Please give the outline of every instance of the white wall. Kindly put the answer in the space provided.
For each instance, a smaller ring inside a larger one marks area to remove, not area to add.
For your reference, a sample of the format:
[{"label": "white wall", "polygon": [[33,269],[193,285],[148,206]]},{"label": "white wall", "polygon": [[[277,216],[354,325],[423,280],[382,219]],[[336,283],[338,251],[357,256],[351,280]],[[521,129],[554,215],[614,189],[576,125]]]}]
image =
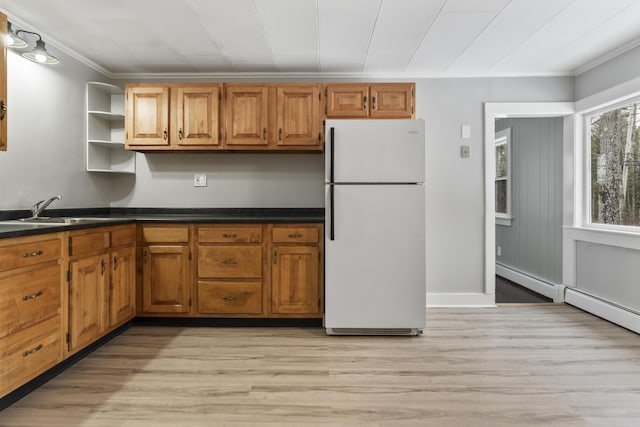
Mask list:
[{"label": "white wall", "polygon": [[7,55],[8,95],[8,150],[0,153],[0,209],[27,209],[36,201],[59,194],[64,198],[51,206],[56,208],[75,207],[99,207],[110,206],[109,193],[110,183],[106,176],[85,173],[85,125],[86,81],[106,81],[103,76],[75,60],[57,52],[61,63],[54,65],[40,65],[25,59],[10,50]]}]

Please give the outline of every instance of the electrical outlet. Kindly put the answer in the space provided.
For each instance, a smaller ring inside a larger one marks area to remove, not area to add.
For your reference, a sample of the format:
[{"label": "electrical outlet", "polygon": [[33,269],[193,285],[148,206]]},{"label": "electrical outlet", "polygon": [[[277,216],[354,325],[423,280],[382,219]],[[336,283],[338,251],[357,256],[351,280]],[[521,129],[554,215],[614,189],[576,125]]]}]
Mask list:
[{"label": "electrical outlet", "polygon": [[206,187],[207,185],[207,178],[206,174],[194,174],[194,179],[193,183],[194,187]]},{"label": "electrical outlet", "polygon": [[502,250],[501,251],[501,246],[497,246],[497,256],[501,256]]}]

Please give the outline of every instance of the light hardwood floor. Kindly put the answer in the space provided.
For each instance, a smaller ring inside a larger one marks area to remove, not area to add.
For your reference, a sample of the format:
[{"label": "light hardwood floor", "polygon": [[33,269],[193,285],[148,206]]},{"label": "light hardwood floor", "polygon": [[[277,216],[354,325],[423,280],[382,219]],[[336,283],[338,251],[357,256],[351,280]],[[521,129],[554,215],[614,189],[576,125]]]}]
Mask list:
[{"label": "light hardwood floor", "polygon": [[503,307],[491,309],[429,309],[427,328],[421,337],[327,337],[320,328],[215,328],[133,327],[0,414],[1,426],[235,426],[239,425],[396,426],[640,426],[640,336],[564,304],[526,307]]}]

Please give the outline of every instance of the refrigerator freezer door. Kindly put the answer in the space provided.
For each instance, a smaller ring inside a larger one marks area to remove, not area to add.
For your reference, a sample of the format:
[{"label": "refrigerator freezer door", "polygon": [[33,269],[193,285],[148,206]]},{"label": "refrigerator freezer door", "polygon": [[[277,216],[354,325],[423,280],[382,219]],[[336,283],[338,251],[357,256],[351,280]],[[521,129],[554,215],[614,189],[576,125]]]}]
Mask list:
[{"label": "refrigerator freezer door", "polygon": [[[367,328],[371,329],[406,328],[424,329],[425,324],[426,289],[425,282],[425,194],[423,185],[327,185],[327,212],[325,244],[325,328]],[[333,188],[333,215],[330,215],[330,194]],[[333,241],[330,235],[331,225],[334,232]]]},{"label": "refrigerator freezer door", "polygon": [[[325,181],[340,183],[423,183],[425,178],[425,120],[327,120],[325,127]],[[330,180],[333,172],[333,181]]]}]

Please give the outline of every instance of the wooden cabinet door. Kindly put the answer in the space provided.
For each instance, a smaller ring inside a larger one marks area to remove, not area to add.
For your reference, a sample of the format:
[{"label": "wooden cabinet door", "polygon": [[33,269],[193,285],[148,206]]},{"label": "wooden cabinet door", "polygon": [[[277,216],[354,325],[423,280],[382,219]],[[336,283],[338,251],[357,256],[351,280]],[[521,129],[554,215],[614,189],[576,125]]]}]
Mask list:
[{"label": "wooden cabinet door", "polygon": [[283,314],[288,313],[304,313],[313,314],[318,313],[320,307],[319,292],[319,249],[315,246],[273,246],[271,305],[271,312]]},{"label": "wooden cabinet door", "polygon": [[178,145],[193,145],[216,146],[220,145],[219,136],[219,106],[220,88],[216,86],[189,87],[175,88],[176,125],[172,130],[172,141]]},{"label": "wooden cabinet door", "polygon": [[321,145],[320,121],[319,89],[317,85],[310,85],[306,86],[282,87],[277,88],[277,146],[316,146]]},{"label": "wooden cabinet door", "polygon": [[111,268],[109,304],[109,326],[113,327],[118,325],[133,318],[135,314],[135,247],[125,247],[111,252]]},{"label": "wooden cabinet door", "polygon": [[268,146],[268,87],[264,86],[227,86],[225,99],[226,105],[226,115],[225,144],[230,147],[237,146]]},{"label": "wooden cabinet door", "polygon": [[148,245],[143,248],[143,311],[155,313],[185,313],[189,311],[190,288],[191,279],[189,271],[189,247],[181,245]]},{"label": "wooden cabinet door", "polygon": [[6,151],[7,147],[7,75],[6,54],[7,50],[6,45],[7,23],[7,16],[1,13],[0,14],[0,151]]},{"label": "wooden cabinet door", "polygon": [[325,112],[327,118],[367,118],[369,115],[369,84],[328,84],[326,87],[326,108]]},{"label": "wooden cabinet door", "polygon": [[169,145],[169,88],[165,86],[150,87],[146,86],[134,86],[126,88],[126,111],[125,115],[126,125],[126,142],[127,146],[164,146]]},{"label": "wooden cabinet door", "polygon": [[370,90],[371,99],[370,104],[370,118],[382,118],[409,119],[414,117],[414,83],[380,83],[371,85]]},{"label": "wooden cabinet door", "polygon": [[83,347],[95,340],[105,331],[108,317],[106,291],[108,270],[109,270],[107,255],[96,255],[70,262],[70,269],[71,279],[69,283],[70,288],[69,297],[69,350],[72,351]]}]

